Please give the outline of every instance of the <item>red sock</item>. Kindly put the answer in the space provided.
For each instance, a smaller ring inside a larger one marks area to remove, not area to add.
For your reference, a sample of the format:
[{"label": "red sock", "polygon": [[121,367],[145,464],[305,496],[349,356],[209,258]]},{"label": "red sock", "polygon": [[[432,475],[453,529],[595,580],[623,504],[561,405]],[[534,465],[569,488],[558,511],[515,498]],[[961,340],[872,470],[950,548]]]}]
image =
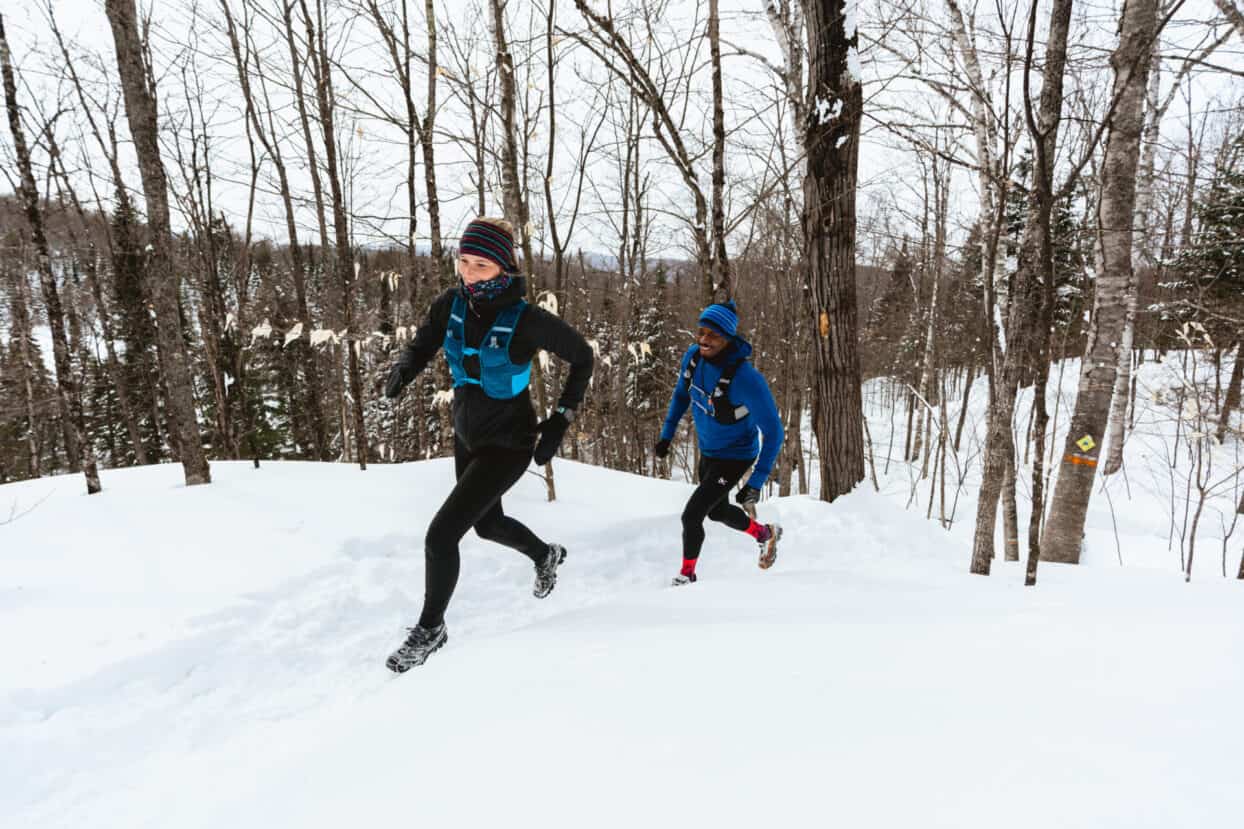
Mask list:
[{"label": "red sock", "polygon": [[745,531],[759,542],[767,539],[768,529],[766,525],[758,523],[753,519],[749,519],[749,525]]},{"label": "red sock", "polygon": [[687,576],[691,576],[695,574],[695,569],[698,559],[688,559],[684,558],[681,570],[681,575]]}]

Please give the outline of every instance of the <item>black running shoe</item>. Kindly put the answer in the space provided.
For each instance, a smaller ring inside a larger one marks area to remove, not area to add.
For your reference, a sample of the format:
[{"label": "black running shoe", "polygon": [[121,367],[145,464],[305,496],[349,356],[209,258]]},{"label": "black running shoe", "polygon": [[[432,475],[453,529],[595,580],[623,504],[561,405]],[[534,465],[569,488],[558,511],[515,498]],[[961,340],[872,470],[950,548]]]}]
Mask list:
[{"label": "black running shoe", "polygon": [[403,645],[391,654],[386,661],[387,667],[394,672],[402,673],[425,662],[431,653],[435,652],[447,642],[447,632],[443,623],[433,628],[417,626],[408,629],[410,632]]},{"label": "black running shoe", "polygon": [[545,598],[551,593],[556,584],[556,576],[557,568],[566,559],[566,549],[560,545],[550,543],[545,559],[536,565],[536,576],[534,585],[533,594],[536,598]]}]

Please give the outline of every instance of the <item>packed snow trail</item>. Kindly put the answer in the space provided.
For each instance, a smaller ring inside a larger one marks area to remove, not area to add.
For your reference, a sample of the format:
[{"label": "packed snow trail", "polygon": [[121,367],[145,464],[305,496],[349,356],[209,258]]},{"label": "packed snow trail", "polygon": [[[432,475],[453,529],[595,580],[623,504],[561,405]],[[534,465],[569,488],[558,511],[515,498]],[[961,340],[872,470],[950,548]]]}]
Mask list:
[{"label": "packed snow trail", "polygon": [[185,490],[173,465],[109,472],[103,496],[80,496],[76,477],[0,486],[0,505],[38,506],[0,531],[0,611],[6,668],[0,700],[0,825],[20,827],[335,827],[404,821],[442,826],[818,825],[990,827],[1235,827],[1244,805],[1235,767],[1244,731],[1237,704],[1244,691],[1244,615],[1238,582],[1206,579],[1187,585],[1173,572],[1043,566],[1039,588],[1024,589],[1020,568],[999,564],[990,580],[966,575],[965,526],[948,533],[865,488],[830,505],[799,497],[761,503],[762,521],[779,516],[785,530],[777,566],[762,573],[750,538],[710,524],[697,585],[665,589],[679,562],[679,512],[691,487],[561,461],[558,465],[559,502],[547,504],[539,477],[526,476],[504,502],[535,531],[570,550],[553,595],[542,602],[531,597],[532,567],[520,554],[467,536],[458,591],[448,614],[450,642],[423,666],[396,677],[382,663],[417,615],[422,592],[422,533],[451,482],[452,463],[443,460],[359,470],[344,465],[215,463],[213,485]]}]

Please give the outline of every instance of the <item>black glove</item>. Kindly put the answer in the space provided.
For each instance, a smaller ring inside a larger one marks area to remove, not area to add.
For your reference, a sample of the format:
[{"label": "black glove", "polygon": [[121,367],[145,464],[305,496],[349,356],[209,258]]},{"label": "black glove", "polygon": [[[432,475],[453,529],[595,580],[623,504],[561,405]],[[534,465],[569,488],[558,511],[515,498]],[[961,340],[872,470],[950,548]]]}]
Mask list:
[{"label": "black glove", "polygon": [[536,427],[540,436],[535,447],[533,459],[537,465],[546,465],[556,453],[569,425],[569,420],[560,412],[555,412],[551,416]]},{"label": "black glove", "polygon": [[400,394],[409,381],[406,379],[402,364],[399,363],[394,365],[390,371],[385,385],[384,392],[385,397],[389,399],[396,399]]},{"label": "black glove", "polygon": [[735,501],[742,506],[753,505],[759,502],[760,495],[760,491],[756,488],[746,484],[736,495]]},{"label": "black glove", "polygon": [[670,439],[660,438],[654,446],[655,455],[659,458],[665,458],[668,454],[670,446]]}]

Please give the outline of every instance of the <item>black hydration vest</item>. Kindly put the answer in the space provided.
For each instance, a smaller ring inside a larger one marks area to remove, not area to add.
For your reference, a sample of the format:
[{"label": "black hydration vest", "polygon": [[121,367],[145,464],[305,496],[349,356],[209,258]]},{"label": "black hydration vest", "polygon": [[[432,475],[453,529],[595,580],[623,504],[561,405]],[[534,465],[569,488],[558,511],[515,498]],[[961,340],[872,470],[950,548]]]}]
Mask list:
[{"label": "black hydration vest", "polygon": [[[734,425],[749,416],[749,411],[746,405],[734,406],[730,401],[728,393],[729,387],[736,373],[746,360],[741,358],[727,366],[723,371],[707,401],[707,410],[717,423],[724,425]],[[692,379],[699,363],[700,353],[697,347],[692,355],[683,376],[684,387],[694,400],[692,392]]]}]

